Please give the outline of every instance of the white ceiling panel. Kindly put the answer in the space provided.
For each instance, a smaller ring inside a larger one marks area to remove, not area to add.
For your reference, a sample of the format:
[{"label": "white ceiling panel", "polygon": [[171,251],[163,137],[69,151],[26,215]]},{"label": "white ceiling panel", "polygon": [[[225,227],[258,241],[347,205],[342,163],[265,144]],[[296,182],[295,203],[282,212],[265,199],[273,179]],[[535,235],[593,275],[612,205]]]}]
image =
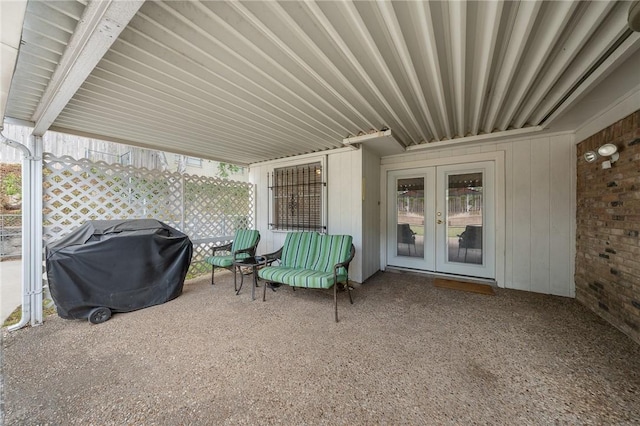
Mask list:
[{"label": "white ceiling panel", "polygon": [[[148,1],[141,7],[53,122],[52,128],[233,163],[246,164],[340,147],[344,138],[389,129],[402,147],[415,147],[516,130],[546,128],[552,130],[561,114],[571,110],[575,122],[576,100],[593,89],[593,85],[623,61],[606,61],[613,54],[638,55],[639,35],[630,31],[625,23],[629,2],[506,2],[332,1],[304,2]],[[23,40],[7,106],[7,116],[30,121],[85,9],[83,2],[29,2],[23,33]]]}]

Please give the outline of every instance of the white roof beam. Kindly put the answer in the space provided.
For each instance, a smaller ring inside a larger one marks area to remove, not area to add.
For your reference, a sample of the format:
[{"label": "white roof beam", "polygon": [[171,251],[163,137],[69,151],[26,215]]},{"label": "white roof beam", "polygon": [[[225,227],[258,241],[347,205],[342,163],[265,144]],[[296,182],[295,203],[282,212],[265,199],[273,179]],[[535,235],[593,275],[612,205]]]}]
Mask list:
[{"label": "white roof beam", "polygon": [[39,137],[45,133],[95,67],[142,5],[143,0],[123,1],[102,1],[94,0],[88,4],[51,79],[32,118],[35,123],[33,134]]},{"label": "white roof beam", "polygon": [[[167,140],[154,141],[149,133],[143,133],[144,139],[148,141],[148,143],[143,143],[133,142],[129,139],[124,139],[113,136],[105,136],[111,129],[107,126],[104,127],[105,134],[87,132],[72,128],[53,126],[51,126],[50,131],[83,137],[91,139],[97,139],[132,146],[154,150],[158,150],[158,146]],[[201,152],[194,150],[181,150],[175,147],[166,147],[165,151],[175,154],[191,156],[198,156],[205,159],[222,162],[229,162],[229,158],[216,157],[206,156],[208,157],[203,157]],[[234,164],[241,166],[247,166],[250,164],[246,162],[234,162]]]}]

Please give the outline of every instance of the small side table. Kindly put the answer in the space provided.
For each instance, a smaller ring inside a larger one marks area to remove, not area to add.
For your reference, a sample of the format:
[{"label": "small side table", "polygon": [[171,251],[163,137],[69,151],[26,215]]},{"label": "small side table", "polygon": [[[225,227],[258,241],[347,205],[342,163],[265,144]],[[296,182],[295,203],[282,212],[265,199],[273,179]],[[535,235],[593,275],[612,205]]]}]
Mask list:
[{"label": "small side table", "polygon": [[238,295],[243,285],[244,277],[241,268],[244,267],[251,267],[252,269],[253,279],[251,296],[252,300],[255,300],[255,290],[257,286],[258,275],[257,273],[258,267],[262,265],[266,265],[266,258],[262,256],[254,256],[239,260],[233,262],[234,267],[237,267],[241,277],[241,282],[239,287],[236,292],[236,295]]}]

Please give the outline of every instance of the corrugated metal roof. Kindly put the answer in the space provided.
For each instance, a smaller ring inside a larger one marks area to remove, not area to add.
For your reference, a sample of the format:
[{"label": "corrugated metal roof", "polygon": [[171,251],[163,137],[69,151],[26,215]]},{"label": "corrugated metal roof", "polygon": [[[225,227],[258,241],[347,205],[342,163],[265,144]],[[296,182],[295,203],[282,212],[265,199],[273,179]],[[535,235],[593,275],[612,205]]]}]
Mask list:
[{"label": "corrugated metal roof", "polygon": [[85,2],[73,1],[61,1],[51,2],[29,1],[23,28],[21,45],[15,72],[12,81],[6,115],[13,118],[30,121],[41,98],[65,50],[71,36],[85,7]]},{"label": "corrugated metal roof", "polygon": [[[285,2],[145,2],[53,123],[53,127],[234,163],[251,163],[342,146],[343,138],[386,128],[406,147],[472,136],[551,124],[575,97],[589,87],[589,75],[607,66],[606,59],[624,43],[628,52],[638,48],[638,33],[631,33],[626,24],[628,2]],[[27,9],[22,46],[7,108],[7,116],[30,121],[84,7],[81,2],[30,2]]]}]

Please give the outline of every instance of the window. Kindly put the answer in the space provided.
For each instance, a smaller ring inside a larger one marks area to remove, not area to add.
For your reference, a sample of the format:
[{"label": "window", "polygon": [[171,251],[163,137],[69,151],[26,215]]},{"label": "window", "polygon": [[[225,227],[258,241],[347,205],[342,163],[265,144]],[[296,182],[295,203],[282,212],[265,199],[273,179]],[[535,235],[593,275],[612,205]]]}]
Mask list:
[{"label": "window", "polygon": [[187,156],[184,156],[177,154],[175,156],[175,163],[179,165],[182,160],[185,166],[202,168],[203,160],[199,158]]},{"label": "window", "polygon": [[273,169],[270,188],[272,192],[273,208],[272,223],[268,224],[272,230],[306,230],[325,231],[326,228],[323,223],[323,211],[322,206],[324,189],[326,185],[322,180],[322,166],[320,162]]},{"label": "window", "polygon": [[199,158],[191,157],[187,156],[189,157],[186,157],[186,161],[188,166],[202,168],[202,162],[203,160]]}]

